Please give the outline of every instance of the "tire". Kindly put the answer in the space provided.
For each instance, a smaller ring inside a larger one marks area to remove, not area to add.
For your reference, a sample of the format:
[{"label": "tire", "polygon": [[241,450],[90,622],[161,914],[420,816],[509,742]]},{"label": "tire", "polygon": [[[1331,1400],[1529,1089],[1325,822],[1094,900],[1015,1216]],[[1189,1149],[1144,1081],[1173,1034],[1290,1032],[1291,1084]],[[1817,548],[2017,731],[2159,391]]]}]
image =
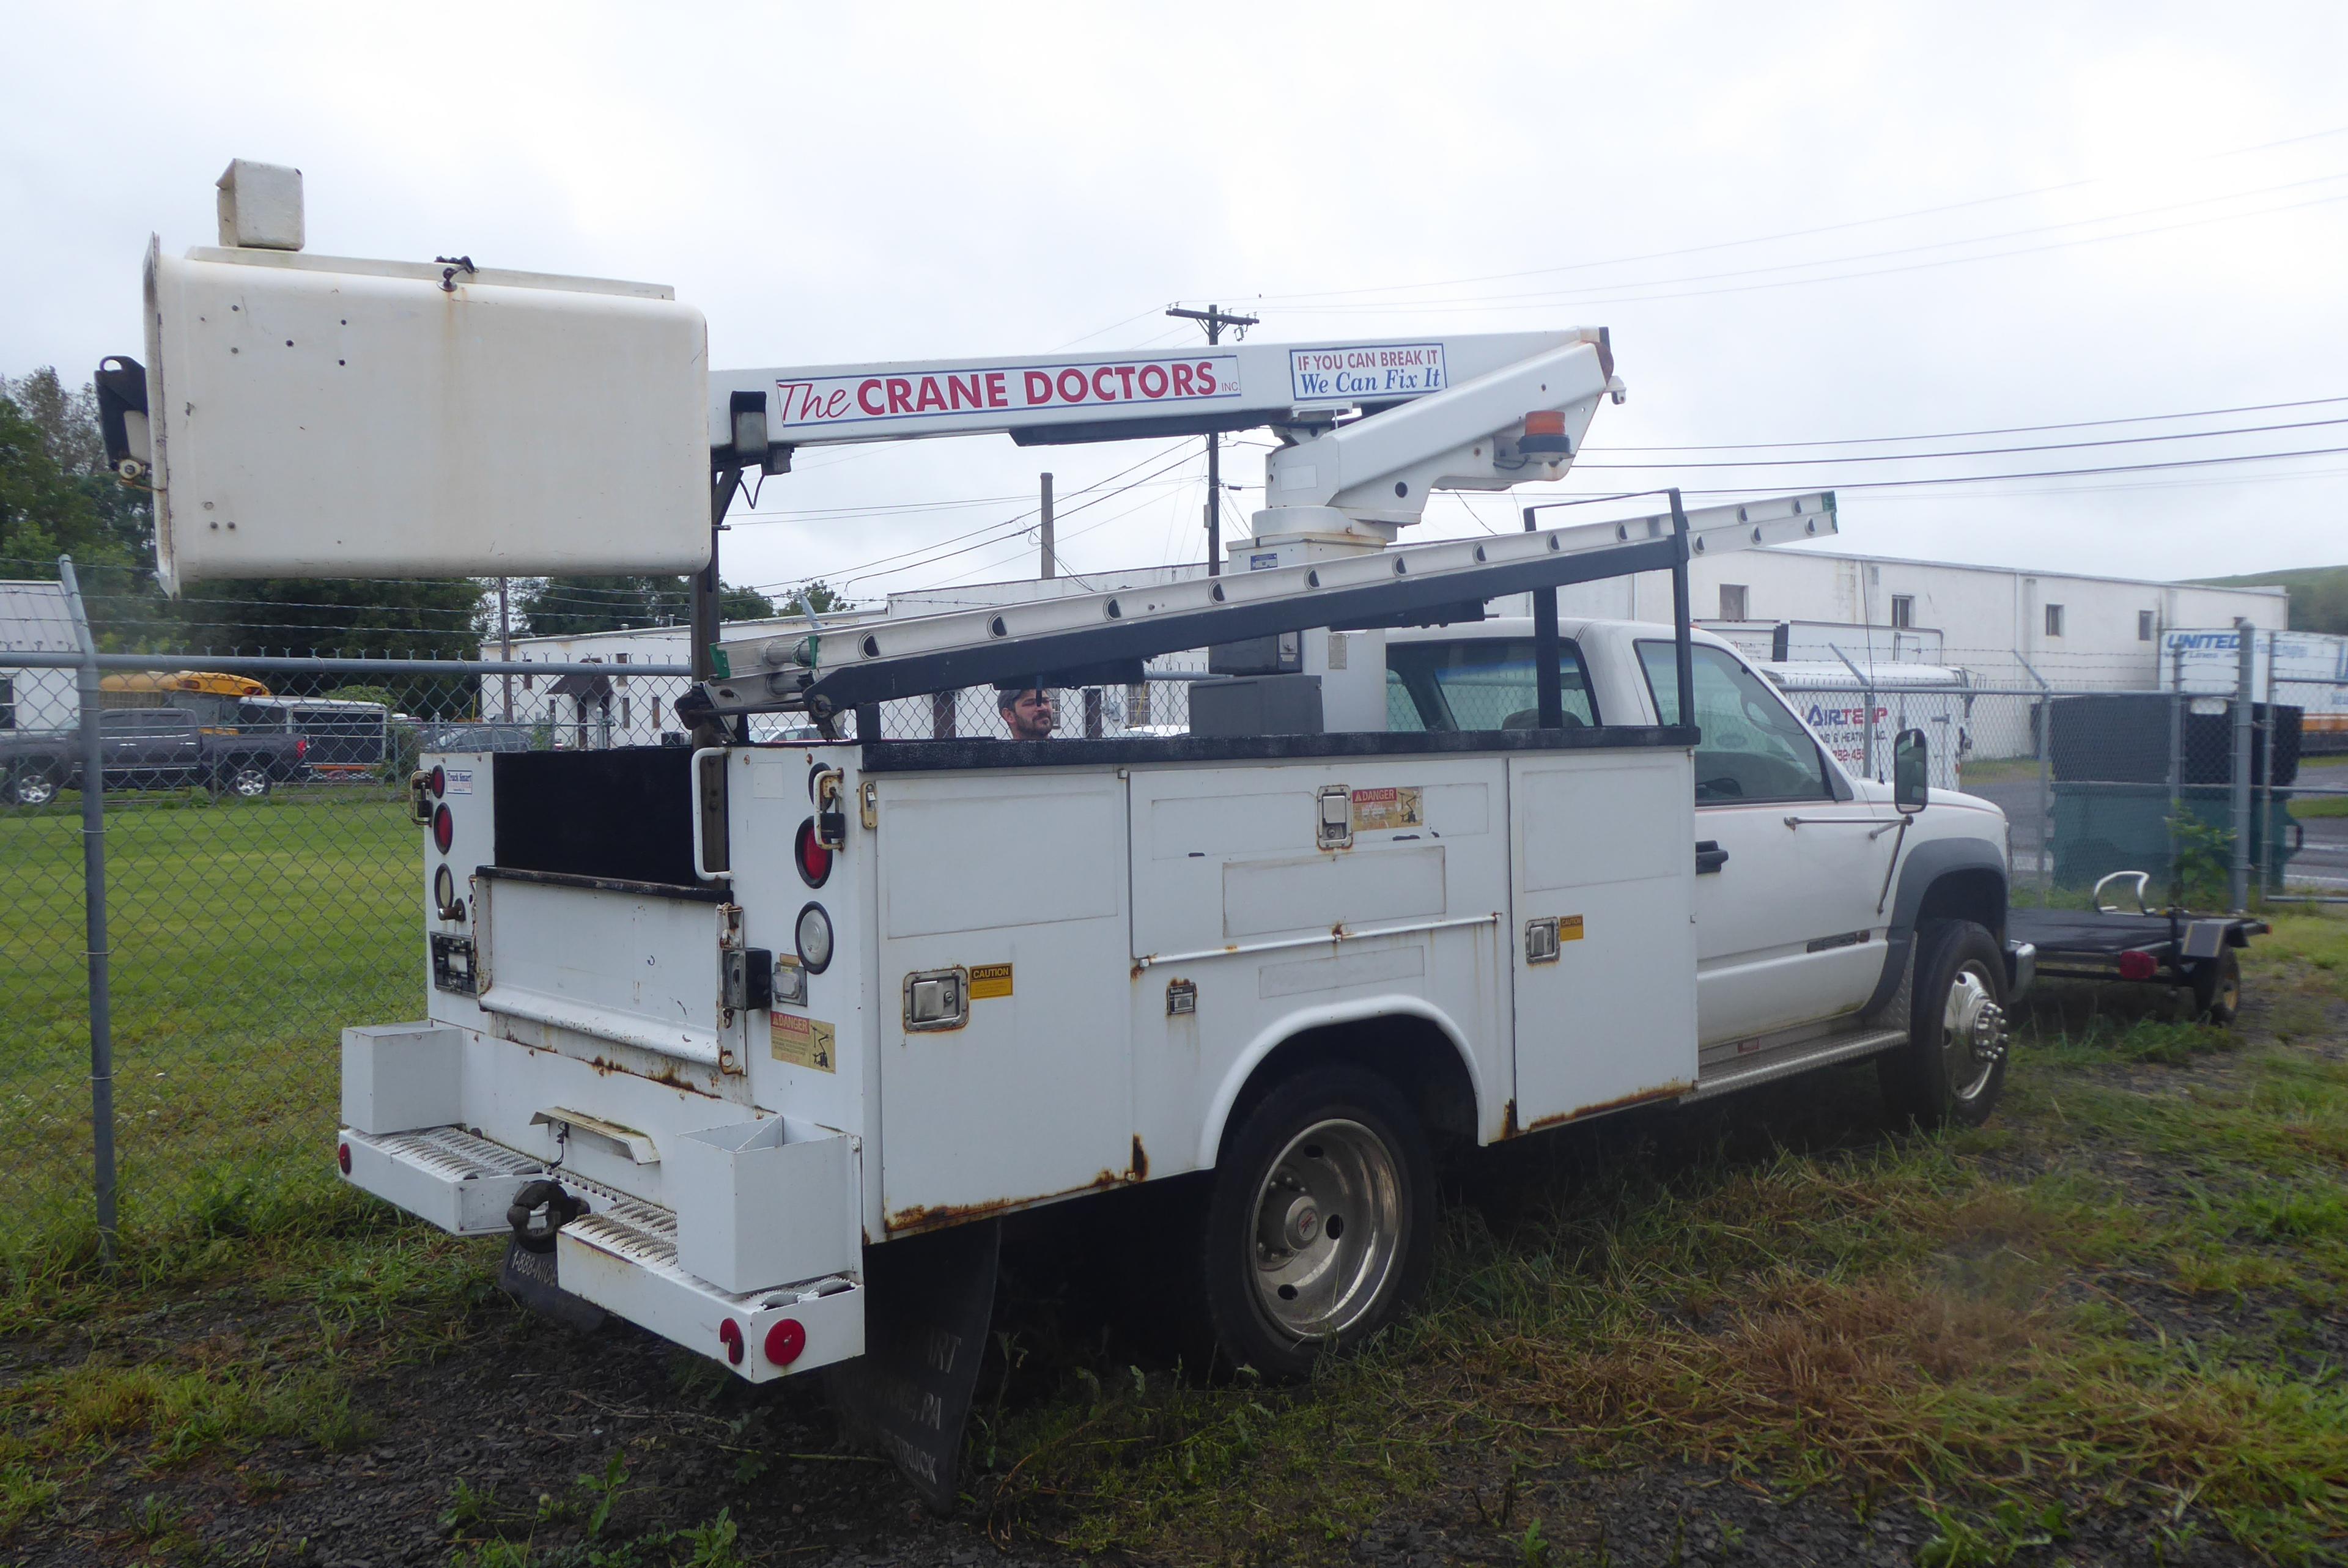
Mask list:
[{"label": "tire", "polygon": [[58,779],[46,770],[36,765],[24,767],[11,772],[6,778],[5,793],[8,804],[23,807],[37,807],[53,802],[59,792]]},{"label": "tire", "polygon": [[1993,934],[1973,921],[1933,921],[1920,930],[1909,1042],[1878,1060],[1884,1097],[1894,1116],[1928,1129],[1946,1125],[1978,1126],[1989,1119],[2002,1092],[2007,1061],[2003,954]]},{"label": "tire", "polygon": [[2238,951],[2230,947],[2222,948],[2218,958],[2197,961],[2190,976],[2195,1017],[2218,1027],[2230,1027],[2239,1014],[2241,978]]},{"label": "tire", "polygon": [[273,782],[265,764],[248,760],[237,760],[221,764],[215,774],[213,790],[214,794],[250,800],[264,798],[271,793]]},{"label": "tire", "polygon": [[1434,1165],[1425,1132],[1401,1094],[1384,1079],[1358,1068],[1308,1069],[1277,1086],[1243,1118],[1226,1143],[1207,1207],[1200,1248],[1203,1293],[1217,1344],[1231,1362],[1277,1380],[1303,1378],[1322,1354],[1353,1348],[1398,1317],[1422,1291],[1432,1263],[1435,1214]]}]

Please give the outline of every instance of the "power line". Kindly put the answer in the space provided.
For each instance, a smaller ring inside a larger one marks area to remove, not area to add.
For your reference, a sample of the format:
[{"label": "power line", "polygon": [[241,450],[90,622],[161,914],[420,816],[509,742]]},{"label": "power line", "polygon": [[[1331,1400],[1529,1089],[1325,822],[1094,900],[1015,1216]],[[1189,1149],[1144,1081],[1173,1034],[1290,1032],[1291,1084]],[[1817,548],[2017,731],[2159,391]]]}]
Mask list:
[{"label": "power line", "polygon": [[1956,439],[2010,434],[2022,434],[2218,416],[2347,403],[2348,396],[2333,396],[2196,411],[1909,436],[1782,441],[1776,442],[1676,446],[1614,446],[1584,447],[1584,452],[1688,452],[1778,449],[1796,447],[1882,444]]},{"label": "power line", "polygon": [[1920,452],[1789,458],[1748,458],[1720,461],[1683,461],[1664,463],[1577,463],[1574,466],[1602,470],[1634,470],[1813,466],[1842,463],[1872,464],[1957,457],[1997,456],[2188,440],[2332,426],[2348,424],[2348,417],[2222,429],[2009,446]]},{"label": "power line", "polygon": [[[1268,302],[1332,299],[1371,293],[1395,293],[1599,269],[1810,237],[2019,200],[2111,181],[2116,176],[2092,176],[2084,179],[1910,210],[1763,235],[1608,259],[1424,282],[1255,296]],[[2209,162],[2347,134],[2348,124],[2315,132],[2201,156],[2187,162]]]}]

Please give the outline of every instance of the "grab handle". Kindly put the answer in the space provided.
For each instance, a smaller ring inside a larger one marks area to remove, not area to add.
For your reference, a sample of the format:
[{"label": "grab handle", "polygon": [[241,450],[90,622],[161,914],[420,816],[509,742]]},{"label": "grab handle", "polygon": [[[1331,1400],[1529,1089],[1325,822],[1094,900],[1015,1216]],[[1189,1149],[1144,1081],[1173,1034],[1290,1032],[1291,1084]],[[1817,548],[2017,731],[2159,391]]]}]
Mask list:
[{"label": "grab handle", "polygon": [[705,760],[713,756],[722,758],[729,753],[726,747],[695,748],[689,760],[689,787],[693,869],[696,877],[705,883],[723,880],[727,874],[725,869],[711,870],[705,863],[706,842],[704,823],[701,769]]}]

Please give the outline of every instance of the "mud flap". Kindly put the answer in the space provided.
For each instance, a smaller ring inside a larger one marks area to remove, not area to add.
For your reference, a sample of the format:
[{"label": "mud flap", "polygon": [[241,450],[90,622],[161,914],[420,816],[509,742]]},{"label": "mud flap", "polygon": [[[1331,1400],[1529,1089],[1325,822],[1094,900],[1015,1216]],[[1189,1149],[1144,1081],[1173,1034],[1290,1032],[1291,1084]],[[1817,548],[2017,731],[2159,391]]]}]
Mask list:
[{"label": "mud flap", "polygon": [[958,1500],[959,1466],[964,1430],[991,1321],[1000,1250],[1000,1220],[986,1220],[866,1249],[865,1355],[828,1369],[829,1397],[846,1434],[891,1456],[924,1502],[942,1512]]},{"label": "mud flap", "polygon": [[589,1333],[600,1328],[608,1317],[604,1309],[563,1288],[558,1284],[556,1260],[553,1252],[533,1252],[510,1238],[498,1277],[499,1286],[529,1309],[577,1332]]}]

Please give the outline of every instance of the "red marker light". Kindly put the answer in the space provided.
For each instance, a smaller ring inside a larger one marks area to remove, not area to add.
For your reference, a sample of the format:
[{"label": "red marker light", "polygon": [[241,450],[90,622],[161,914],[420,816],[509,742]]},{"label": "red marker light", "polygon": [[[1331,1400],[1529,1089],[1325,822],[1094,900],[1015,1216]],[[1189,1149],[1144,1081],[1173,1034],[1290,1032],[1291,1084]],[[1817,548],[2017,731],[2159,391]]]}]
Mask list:
[{"label": "red marker light", "polygon": [[443,854],[449,852],[453,840],[453,816],[448,805],[443,804],[436,808],[432,821],[432,835],[437,849]]},{"label": "red marker light", "polygon": [[1524,420],[1525,434],[1534,436],[1562,436],[1566,434],[1563,411],[1555,410],[1531,412],[1526,415]]},{"label": "red marker light", "polygon": [[446,774],[444,766],[437,765],[432,770],[429,776],[429,785],[431,793],[436,799],[442,797],[446,791]]},{"label": "red marker light", "polygon": [[347,1143],[339,1143],[336,1157],[338,1167],[343,1174],[348,1175],[352,1168],[352,1159],[351,1151]]},{"label": "red marker light", "polygon": [[833,865],[833,852],[819,837],[814,818],[804,820],[797,833],[794,852],[796,865],[803,880],[809,887],[821,887],[827,880]]},{"label": "red marker light", "polygon": [[765,1337],[764,1347],[767,1358],[776,1366],[788,1366],[796,1360],[805,1349],[807,1336],[803,1326],[798,1321],[787,1318],[778,1320],[770,1327]]},{"label": "red marker light", "polygon": [[745,1350],[744,1334],[739,1323],[729,1317],[723,1321],[718,1331],[718,1336],[726,1351],[728,1364],[738,1366],[743,1360]]},{"label": "red marker light", "polygon": [[2157,962],[2151,954],[2141,950],[2127,950],[2119,955],[2117,964],[2119,978],[2128,981],[2146,981],[2154,979],[2157,969]]}]

